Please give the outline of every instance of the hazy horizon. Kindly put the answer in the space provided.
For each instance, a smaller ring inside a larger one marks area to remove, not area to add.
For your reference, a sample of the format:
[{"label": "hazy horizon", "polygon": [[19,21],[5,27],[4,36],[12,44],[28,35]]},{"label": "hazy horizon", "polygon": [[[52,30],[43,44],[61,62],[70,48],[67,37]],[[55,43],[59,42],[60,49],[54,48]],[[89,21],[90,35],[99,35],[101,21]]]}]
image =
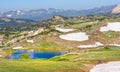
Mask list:
[{"label": "hazy horizon", "polygon": [[45,1],[41,0],[36,0],[38,1],[32,0],[13,0],[11,1],[7,0],[3,0],[2,2],[1,0],[0,8],[0,12],[4,12],[12,10],[23,10],[27,11],[29,10],[44,9],[52,8],[59,9],[71,9],[78,10],[89,9],[97,7],[112,5],[115,5],[120,4],[120,0],[98,0],[100,1],[96,0],[91,0],[93,1],[87,0],[75,0],[77,1],[70,0],[72,1],[68,0],[58,0],[50,2],[52,1],[50,0],[43,0]]}]

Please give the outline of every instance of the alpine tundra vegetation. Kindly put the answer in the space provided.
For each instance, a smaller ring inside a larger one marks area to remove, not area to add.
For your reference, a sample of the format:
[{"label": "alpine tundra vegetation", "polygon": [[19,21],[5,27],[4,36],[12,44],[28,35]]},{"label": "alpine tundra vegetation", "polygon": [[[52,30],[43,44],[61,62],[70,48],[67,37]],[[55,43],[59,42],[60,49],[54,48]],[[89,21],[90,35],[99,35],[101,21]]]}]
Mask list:
[{"label": "alpine tundra vegetation", "polygon": [[[13,0],[13,3],[8,4],[10,2],[7,0],[6,1],[2,1],[0,10],[1,11],[0,16],[0,72],[120,72],[120,9],[119,0],[104,0],[98,1],[94,0],[93,1],[87,0],[86,1],[78,0],[75,1],[71,0],[60,0],[53,2],[53,3],[48,0],[44,1],[35,1],[31,0],[28,5],[28,0],[22,1],[24,0],[18,1]],[[40,8],[41,9],[36,9],[36,8]],[[95,4],[93,4],[93,2],[94,1]],[[51,8],[48,7],[53,7]],[[7,10],[12,10],[10,11]]]}]

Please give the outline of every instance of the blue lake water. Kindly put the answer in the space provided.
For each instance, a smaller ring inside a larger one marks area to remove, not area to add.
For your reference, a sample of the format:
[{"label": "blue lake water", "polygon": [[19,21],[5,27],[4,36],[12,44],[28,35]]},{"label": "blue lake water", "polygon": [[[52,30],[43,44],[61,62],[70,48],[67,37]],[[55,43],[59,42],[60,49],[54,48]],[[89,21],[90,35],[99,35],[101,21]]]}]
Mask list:
[{"label": "blue lake water", "polygon": [[30,55],[29,58],[31,59],[44,58],[51,58],[55,56],[59,56],[64,54],[64,52],[40,52],[32,50],[16,50],[16,51],[11,54],[12,55],[7,56],[8,59],[20,59],[20,55],[23,54],[29,54]]}]

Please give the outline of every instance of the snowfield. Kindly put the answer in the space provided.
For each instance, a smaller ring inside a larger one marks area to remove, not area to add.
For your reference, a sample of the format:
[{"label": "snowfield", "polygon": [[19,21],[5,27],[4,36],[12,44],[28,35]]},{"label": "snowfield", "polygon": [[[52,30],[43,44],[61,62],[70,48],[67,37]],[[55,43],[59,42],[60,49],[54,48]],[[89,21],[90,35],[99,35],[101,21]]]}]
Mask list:
[{"label": "snowfield", "polygon": [[100,28],[100,32],[113,31],[120,31],[120,22],[116,22],[112,23],[108,23],[108,25]]},{"label": "snowfield", "polygon": [[103,46],[103,44],[99,42],[97,42],[93,45],[81,45],[77,47],[82,48],[93,48],[101,46]]},{"label": "snowfield", "polygon": [[96,42],[93,46],[92,44],[90,45],[81,45],[77,47],[82,48],[95,48],[101,46],[107,46],[105,45],[111,46],[115,46],[120,47],[120,44],[103,44],[99,42]]},{"label": "snowfield", "polygon": [[64,35],[62,35],[58,36],[62,39],[72,41],[84,41],[89,39],[88,34],[87,36],[85,32],[79,32],[77,33],[72,33]]},{"label": "snowfield", "polygon": [[61,32],[70,32],[75,30],[73,29],[65,29],[61,28],[57,28],[55,29]]},{"label": "snowfield", "polygon": [[116,61],[114,62],[110,62],[103,64],[99,64],[95,66],[94,67],[94,68],[89,71],[92,72],[120,72],[120,61]]}]

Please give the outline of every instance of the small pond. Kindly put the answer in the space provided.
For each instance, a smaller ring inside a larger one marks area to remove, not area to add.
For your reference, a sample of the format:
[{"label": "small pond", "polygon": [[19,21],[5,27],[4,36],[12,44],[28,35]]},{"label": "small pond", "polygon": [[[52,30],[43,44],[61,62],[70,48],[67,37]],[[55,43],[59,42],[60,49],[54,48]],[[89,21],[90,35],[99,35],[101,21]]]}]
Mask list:
[{"label": "small pond", "polygon": [[30,59],[44,58],[51,58],[55,56],[59,56],[64,54],[64,52],[42,52],[31,50],[16,50],[16,51],[12,53],[12,54],[7,56],[8,59],[20,59],[21,57],[19,56],[26,54],[30,55],[27,57]]}]

